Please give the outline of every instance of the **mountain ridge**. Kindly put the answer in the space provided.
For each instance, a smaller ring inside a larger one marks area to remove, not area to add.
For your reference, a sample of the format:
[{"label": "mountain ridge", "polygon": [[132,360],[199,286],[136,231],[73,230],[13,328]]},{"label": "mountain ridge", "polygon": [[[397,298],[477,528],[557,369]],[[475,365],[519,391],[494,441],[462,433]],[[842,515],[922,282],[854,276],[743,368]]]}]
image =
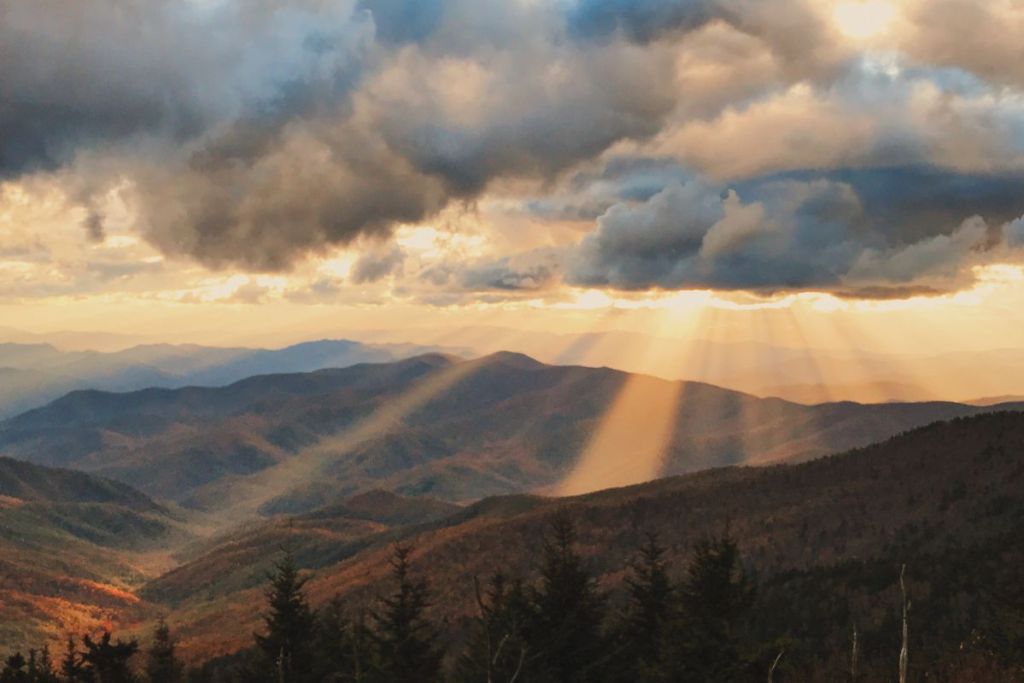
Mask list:
[{"label": "mountain ridge", "polygon": [[384,487],[405,495],[429,495],[456,502],[527,490],[550,490],[577,468],[609,422],[626,419],[625,429],[649,429],[627,423],[638,416],[620,404],[625,396],[641,410],[669,399],[679,403],[663,415],[670,425],[656,477],[712,467],[807,459],[866,444],[932,421],[994,410],[946,402],[871,405],[843,402],[806,406],[775,398],[765,399],[704,383],[676,382],[604,368],[546,365],[520,353],[504,352],[469,361],[442,354],[427,354],[389,363],[361,363],[344,368],[250,377],[227,386],[144,390],[127,394],[81,391],[0,423],[0,452],[47,465],[68,466],[108,476],[199,510],[232,509],[253,495],[262,514],[296,513],[317,508],[332,498]]}]

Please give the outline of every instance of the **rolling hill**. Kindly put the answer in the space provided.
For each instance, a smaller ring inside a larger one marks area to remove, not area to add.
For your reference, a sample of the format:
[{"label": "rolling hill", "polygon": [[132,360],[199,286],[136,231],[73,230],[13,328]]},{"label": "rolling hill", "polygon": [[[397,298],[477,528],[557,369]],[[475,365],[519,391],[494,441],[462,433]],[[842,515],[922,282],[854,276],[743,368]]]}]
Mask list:
[{"label": "rolling hill", "polygon": [[[575,467],[609,412],[618,416],[617,397],[630,392],[642,407],[657,402],[669,425],[663,459],[652,474],[630,479],[631,458],[616,460],[628,482],[728,465],[804,460],[863,445],[930,422],[993,409],[949,403],[867,405],[844,403],[805,406],[778,399],[764,399],[699,383],[677,383],[600,368],[548,366],[521,355],[502,353],[471,361],[437,355],[309,373],[258,376],[221,388],[152,389],[122,394],[93,391],[74,392],[48,405],[0,423],[0,453],[42,464],[76,468],[110,477],[194,509],[223,513],[227,521],[237,522],[261,513],[305,512],[342,497],[378,488],[457,501],[531,490],[553,490]],[[629,440],[633,425],[619,428]]]}]

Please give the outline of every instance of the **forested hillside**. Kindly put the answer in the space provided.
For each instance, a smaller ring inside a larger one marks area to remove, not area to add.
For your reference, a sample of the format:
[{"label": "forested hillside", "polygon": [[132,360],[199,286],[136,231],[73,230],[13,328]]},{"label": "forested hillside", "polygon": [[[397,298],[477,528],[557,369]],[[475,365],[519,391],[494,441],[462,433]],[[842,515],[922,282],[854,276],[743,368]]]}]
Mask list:
[{"label": "forested hillside", "polygon": [[[436,521],[361,538],[358,543],[333,545],[343,556],[310,555],[305,522],[269,527],[263,547],[269,556],[294,533],[298,565],[312,570],[304,590],[314,606],[324,606],[337,596],[351,617],[389,588],[393,544],[410,545],[410,573],[430,583],[429,615],[441,641],[456,649],[467,635],[478,608],[474,584],[499,572],[533,586],[542,576],[541,538],[550,538],[552,520],[564,516],[575,528],[574,550],[607,603],[603,626],[609,630],[628,601],[629,568],[650,533],[663,548],[669,576],[682,581],[701,538],[727,536],[734,539],[743,565],[758,587],[742,627],[754,643],[787,650],[776,680],[841,680],[849,665],[851,629],[857,626],[862,681],[891,680],[900,645],[901,598],[897,579],[905,564],[907,592],[914,605],[909,618],[912,680],[978,680],[935,677],[991,661],[999,642],[1009,617],[1000,612],[1000,595],[1010,595],[1020,579],[1021,541],[1024,536],[1024,414],[999,413],[931,425],[867,448],[799,465],[716,470],[564,500],[523,496],[488,499]],[[204,590],[224,551],[216,549],[147,586],[143,595],[169,606],[183,652],[203,658],[246,647],[248,633],[260,629],[260,617],[250,607],[262,599],[263,588],[255,584],[219,595]]]},{"label": "forested hillside", "polygon": [[161,549],[189,538],[181,517],[143,494],[123,484],[79,472],[43,467],[0,457],[0,604],[3,618],[0,622],[0,642],[7,644],[60,638],[63,633],[141,618],[145,613],[133,591],[163,565]]}]

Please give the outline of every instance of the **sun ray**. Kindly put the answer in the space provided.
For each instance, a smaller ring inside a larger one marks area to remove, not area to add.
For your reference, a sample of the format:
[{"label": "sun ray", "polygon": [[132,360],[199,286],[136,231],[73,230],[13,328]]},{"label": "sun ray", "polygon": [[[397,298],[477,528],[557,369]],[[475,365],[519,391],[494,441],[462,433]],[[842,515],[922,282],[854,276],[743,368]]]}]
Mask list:
[{"label": "sun ray", "polygon": [[439,396],[451,390],[459,383],[481,367],[481,361],[457,361],[438,370],[432,371],[417,381],[404,393],[392,399],[366,417],[332,435],[328,436],[277,465],[230,482],[230,498],[213,511],[205,532],[212,534],[223,531],[232,526],[257,518],[261,507],[298,486],[314,480],[325,465],[342,457],[364,444],[399,429],[406,418]]}]

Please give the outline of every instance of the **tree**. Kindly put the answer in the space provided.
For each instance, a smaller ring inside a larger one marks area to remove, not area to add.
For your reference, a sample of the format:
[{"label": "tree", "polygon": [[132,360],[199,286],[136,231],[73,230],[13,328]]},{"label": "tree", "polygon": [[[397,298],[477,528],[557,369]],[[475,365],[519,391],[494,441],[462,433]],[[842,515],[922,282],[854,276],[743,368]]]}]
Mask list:
[{"label": "tree", "polygon": [[456,682],[475,683],[515,683],[530,680],[532,664],[535,657],[529,643],[529,624],[536,617],[521,581],[509,581],[500,573],[493,576],[486,590],[482,590],[478,581],[474,579],[474,590],[479,611],[468,646],[458,660],[455,675]]},{"label": "tree", "polygon": [[6,659],[4,668],[0,673],[0,683],[26,683],[30,680],[26,669],[27,661],[21,653],[17,652]]},{"label": "tree", "polygon": [[84,636],[82,641],[85,648],[81,654],[81,659],[85,669],[92,676],[84,680],[94,680],[98,683],[133,683],[134,679],[129,666],[129,661],[138,651],[138,643],[134,640],[126,642],[119,640],[112,642],[112,634],[105,630],[99,641],[95,641],[88,635]]},{"label": "tree", "polygon": [[161,618],[153,634],[153,642],[147,653],[146,673],[149,683],[180,683],[183,675],[183,666],[176,656],[176,646],[166,622]]},{"label": "tree", "polygon": [[535,622],[531,631],[531,646],[535,648],[546,676],[557,683],[575,683],[592,680],[603,664],[605,651],[601,636],[601,627],[604,615],[604,600],[597,592],[594,579],[584,568],[582,559],[574,549],[576,537],[574,525],[568,515],[563,512],[556,515],[551,522],[550,534],[544,538],[540,584],[533,594]]},{"label": "tree", "polygon": [[255,637],[265,659],[273,668],[275,680],[281,683],[300,683],[308,679],[312,669],[311,650],[316,619],[302,590],[309,578],[300,576],[294,556],[287,551],[276,566],[274,574],[268,577],[270,584],[266,594],[269,610],[264,618],[266,633]]},{"label": "tree", "polygon": [[33,683],[58,683],[58,679],[54,670],[52,660],[50,655],[49,646],[44,645],[39,651],[31,650],[28,663],[28,670],[29,680]]},{"label": "tree", "polygon": [[425,580],[414,580],[410,574],[410,547],[396,544],[391,561],[393,576],[398,586],[392,594],[382,599],[380,611],[371,614],[373,622],[373,637],[376,647],[375,680],[390,683],[413,681],[428,683],[439,679],[442,651],[437,647],[434,627],[425,617],[425,612],[429,605],[429,589]]},{"label": "tree", "polygon": [[742,640],[744,622],[753,604],[754,588],[742,565],[737,545],[727,533],[719,537],[706,537],[697,542],[684,579],[679,588],[679,597],[682,623],[679,641],[676,646],[670,676],[672,680],[705,680],[726,683],[745,679],[750,665],[748,646]]},{"label": "tree", "polygon": [[619,652],[616,658],[621,677],[639,681],[658,680],[662,677],[664,653],[668,647],[677,613],[675,607],[676,591],[668,575],[665,550],[659,543],[657,536],[653,533],[648,535],[631,567],[631,573],[626,582],[629,598],[624,617],[618,631]]},{"label": "tree", "polygon": [[60,673],[66,683],[92,683],[93,679],[92,673],[86,669],[82,656],[78,651],[74,637],[69,635],[67,639],[65,654],[61,662]]},{"label": "tree", "polygon": [[315,632],[313,681],[332,681],[338,683],[360,683],[366,679],[371,659],[372,644],[365,622],[365,614],[360,610],[354,619],[349,618],[339,597],[335,597],[317,614],[317,624]]}]

